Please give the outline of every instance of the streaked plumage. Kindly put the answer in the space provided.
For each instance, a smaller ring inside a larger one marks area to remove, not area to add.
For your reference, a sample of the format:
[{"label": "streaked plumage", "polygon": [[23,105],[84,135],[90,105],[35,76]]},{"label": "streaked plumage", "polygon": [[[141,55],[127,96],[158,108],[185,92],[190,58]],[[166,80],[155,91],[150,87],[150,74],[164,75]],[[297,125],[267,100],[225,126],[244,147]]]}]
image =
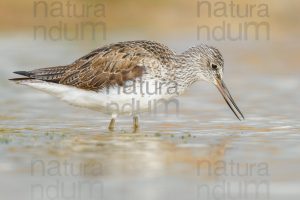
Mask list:
[{"label": "streaked plumage", "polygon": [[[217,49],[203,45],[193,47],[181,54],[177,54],[164,45],[156,42],[146,41],[129,41],[104,46],[89,53],[69,65],[37,69],[32,71],[19,71],[14,73],[28,77],[22,78],[10,79],[22,84],[27,85],[46,92],[59,98],[73,105],[84,107],[111,114],[115,116],[122,113],[131,113],[135,115],[147,109],[149,100],[156,100],[163,99],[168,100],[182,93],[193,83],[199,80],[203,80],[216,82],[215,78],[222,80],[223,66],[224,62],[222,57]],[[129,103],[132,103],[132,99],[140,102],[139,110],[117,110],[108,109],[108,104],[115,103],[121,107]],[[128,83],[133,83],[137,84],[138,92],[128,94],[125,90]],[[159,94],[145,93],[141,91],[147,87],[160,90]],[[171,82],[176,86],[176,91],[171,94],[167,89]],[[218,66],[216,69],[212,69],[212,65]],[[147,86],[140,84],[147,81]]]}]

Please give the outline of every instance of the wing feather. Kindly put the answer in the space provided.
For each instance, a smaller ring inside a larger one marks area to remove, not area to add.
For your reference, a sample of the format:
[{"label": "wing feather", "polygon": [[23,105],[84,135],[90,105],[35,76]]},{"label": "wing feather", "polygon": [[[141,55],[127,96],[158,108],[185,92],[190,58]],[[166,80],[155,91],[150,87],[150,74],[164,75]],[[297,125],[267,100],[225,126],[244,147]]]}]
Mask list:
[{"label": "wing feather", "polygon": [[[61,79],[59,83],[62,84],[71,85],[82,89],[93,90],[97,91],[109,86],[114,85],[124,85],[124,82],[135,79],[136,78],[142,76],[145,69],[141,64],[141,60],[152,55],[144,49],[140,47],[129,47],[117,45],[112,47],[108,49],[105,48],[98,50],[97,54],[93,51],[91,56],[87,55],[88,56],[82,57],[80,61],[75,61],[74,65],[69,69]],[[88,61],[84,62],[81,60],[86,60]]]},{"label": "wing feather", "polygon": [[127,42],[122,42],[105,46],[95,50],[77,60],[70,65],[37,69],[32,71],[20,71],[15,73],[28,77],[30,79],[37,79],[45,81],[74,86],[82,89],[98,91],[106,87],[117,85],[124,85],[125,82],[129,80],[133,80],[143,75],[143,73],[147,73],[152,74],[154,78],[163,71],[162,68],[166,67],[167,68],[174,59],[175,53],[163,45],[155,42],[147,41],[129,41]]}]

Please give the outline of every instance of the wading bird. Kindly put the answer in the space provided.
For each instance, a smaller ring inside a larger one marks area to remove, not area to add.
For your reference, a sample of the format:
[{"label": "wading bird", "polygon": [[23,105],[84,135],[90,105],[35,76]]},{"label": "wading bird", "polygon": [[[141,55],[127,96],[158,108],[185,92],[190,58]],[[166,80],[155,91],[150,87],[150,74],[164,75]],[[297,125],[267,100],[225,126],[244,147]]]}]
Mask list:
[{"label": "wading bird", "polygon": [[[164,100],[168,100],[183,93],[192,84],[197,81],[204,80],[214,84],[218,89],[232,111],[239,120],[244,119],[244,116],[235,103],[223,81],[223,76],[224,62],[221,53],[215,48],[202,44],[191,48],[181,54],[177,54],[164,45],[156,42],[141,40],[143,41],[133,41],[121,42],[104,46],[91,52],[68,65],[36,69],[31,71],[19,71],[13,72],[26,77],[10,79],[20,84],[29,86],[36,89],[46,92],[64,101],[76,106],[87,108],[112,115],[108,128],[113,131],[116,117],[120,114],[129,113],[133,115],[133,127],[135,131],[139,127],[137,114],[148,110],[149,101]],[[132,109],[132,107],[125,105],[131,104],[133,100],[139,103],[138,109]],[[127,91],[131,89],[128,85],[134,85],[134,92]],[[173,84],[173,92],[170,92],[170,83]],[[144,92],[147,91],[159,90],[159,92]]]}]

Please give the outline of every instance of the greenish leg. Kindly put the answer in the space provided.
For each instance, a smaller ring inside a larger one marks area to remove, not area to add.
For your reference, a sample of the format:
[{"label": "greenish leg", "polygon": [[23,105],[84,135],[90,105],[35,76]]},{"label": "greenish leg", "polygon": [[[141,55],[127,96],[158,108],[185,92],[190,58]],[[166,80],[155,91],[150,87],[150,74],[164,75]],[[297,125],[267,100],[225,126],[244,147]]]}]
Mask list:
[{"label": "greenish leg", "polygon": [[109,131],[113,131],[115,126],[115,118],[112,118],[109,124],[108,129]]},{"label": "greenish leg", "polygon": [[138,116],[134,116],[133,119],[133,132],[137,132],[137,131],[139,128]]}]

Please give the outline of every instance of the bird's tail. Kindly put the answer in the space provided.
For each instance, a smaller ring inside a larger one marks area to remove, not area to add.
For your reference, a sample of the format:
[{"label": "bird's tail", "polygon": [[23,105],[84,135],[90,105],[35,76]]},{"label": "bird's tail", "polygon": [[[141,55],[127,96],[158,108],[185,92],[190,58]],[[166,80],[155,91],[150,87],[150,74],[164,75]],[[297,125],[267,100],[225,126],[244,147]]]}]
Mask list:
[{"label": "bird's tail", "polygon": [[61,66],[45,68],[42,68],[30,71],[15,71],[14,73],[19,75],[26,76],[21,78],[16,78],[10,79],[8,80],[15,81],[19,81],[30,80],[35,79],[44,81],[58,83],[62,77],[65,72],[69,69],[69,68],[68,64],[67,66]]}]

